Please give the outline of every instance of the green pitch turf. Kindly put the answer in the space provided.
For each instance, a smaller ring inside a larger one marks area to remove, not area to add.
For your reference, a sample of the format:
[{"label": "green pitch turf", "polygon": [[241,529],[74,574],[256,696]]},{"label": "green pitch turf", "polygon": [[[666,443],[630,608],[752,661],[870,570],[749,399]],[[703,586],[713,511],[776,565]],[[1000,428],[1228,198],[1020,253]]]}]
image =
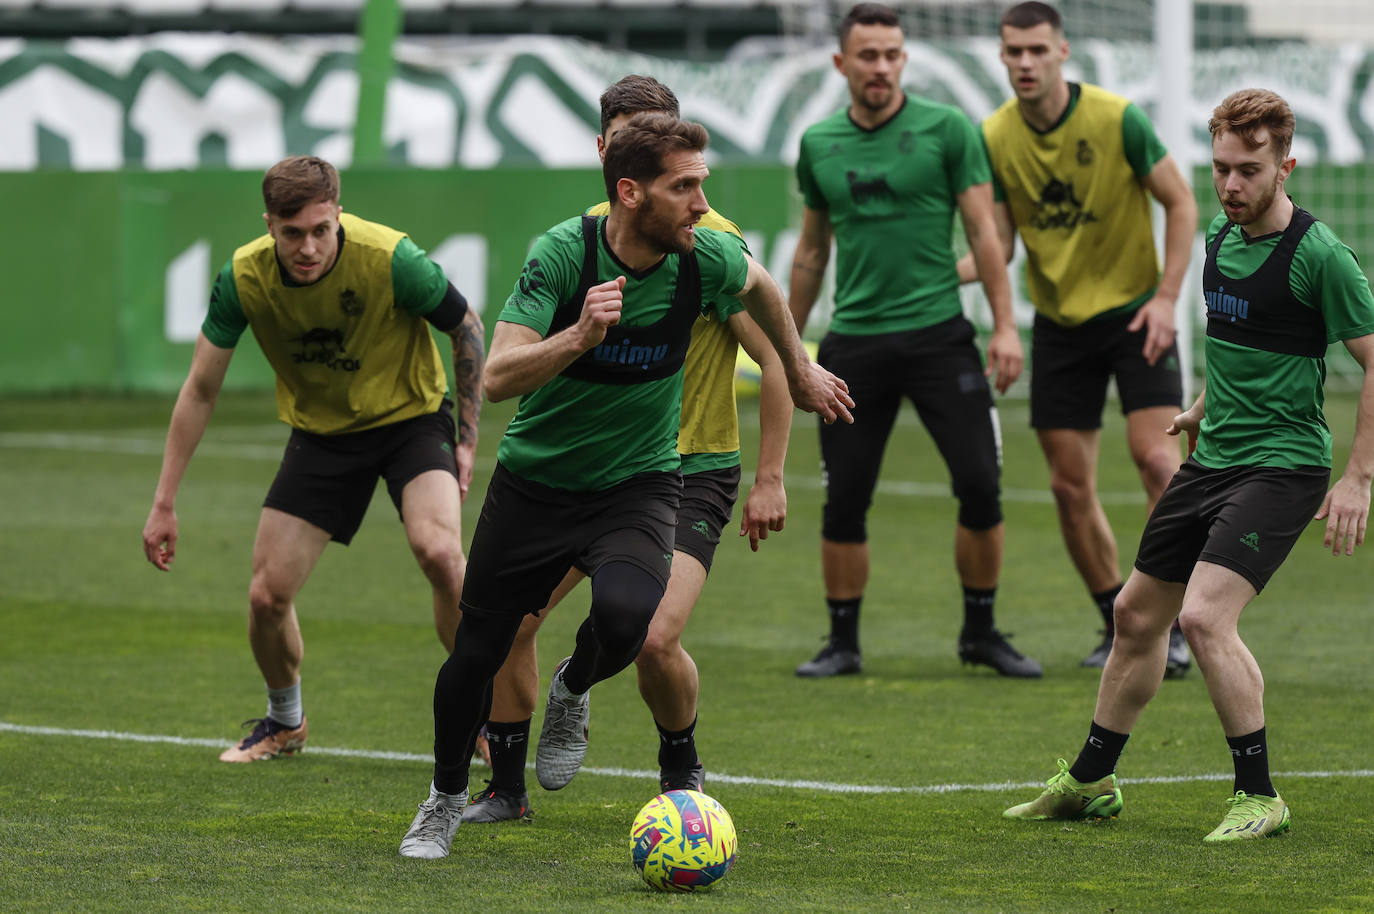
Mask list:
[{"label": "green pitch turf", "polygon": [[[826,628],[817,559],[820,497],[814,420],[798,414],[788,464],[789,524],[756,554],[728,535],[685,639],[702,672],[699,744],[708,769],[707,789],[729,809],[739,829],[740,857],[728,879],[703,896],[659,896],[640,883],[629,861],[629,823],[654,790],[656,734],[629,672],[594,689],[588,767],[561,793],[539,791],[531,772],[532,824],[460,828],[450,859],[417,862],[398,857],[397,845],[428,785],[433,675],[443,659],[431,626],[430,597],[383,491],[351,548],[330,546],[298,602],[306,646],[303,686],[312,739],[302,756],[244,767],[215,761],[242,719],[262,715],[264,693],[246,642],[246,595],[254,526],[285,437],[268,396],[225,396],[177,504],[182,534],[173,573],[161,575],[143,560],[139,537],[155,482],[170,399],[0,399],[0,910],[31,911],[1011,911],[1374,911],[1374,669],[1368,661],[1372,542],[1350,559],[1324,553],[1314,524],[1266,592],[1248,610],[1241,630],[1264,668],[1275,781],[1293,809],[1292,833],[1250,846],[1205,847],[1200,840],[1224,815],[1231,762],[1199,673],[1163,685],[1124,753],[1124,813],[1102,824],[1024,824],[999,818],[1078,750],[1092,712],[1097,675],[1076,665],[1097,640],[1097,619],[1062,547],[1023,400],[1003,403],[1007,547],[998,624],[1046,668],[1043,681],[1009,681],[957,663],[960,599],[952,564],[953,504],[942,465],[909,412],[893,435],[872,520],[873,577],[863,609],[864,674],[833,681],[799,681],[791,670],[814,653]],[[1128,568],[1144,518],[1118,415],[1107,416],[1100,486]],[[551,617],[540,638],[544,675],[569,649],[587,602],[585,586]],[[483,420],[479,472],[463,517],[469,537],[509,407],[489,406]],[[1329,403],[1340,471],[1353,428],[1353,399]],[[756,432],[746,427],[746,466]]]}]

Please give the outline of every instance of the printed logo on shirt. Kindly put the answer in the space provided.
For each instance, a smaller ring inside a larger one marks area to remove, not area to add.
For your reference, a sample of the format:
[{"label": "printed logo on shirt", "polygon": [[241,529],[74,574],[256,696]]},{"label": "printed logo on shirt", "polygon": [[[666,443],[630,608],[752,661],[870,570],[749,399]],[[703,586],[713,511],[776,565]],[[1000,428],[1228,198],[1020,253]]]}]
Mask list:
[{"label": "printed logo on shirt", "polygon": [[1074,229],[1081,225],[1099,221],[1098,217],[1090,211],[1085,209],[1083,203],[1077,198],[1072,181],[1066,182],[1052,177],[1042,188],[1039,199],[1035,204],[1035,211],[1030,220],[1033,227],[1043,230],[1054,229]]},{"label": "printed logo on shirt", "polygon": [[364,304],[355,291],[351,289],[345,289],[340,295],[340,305],[343,312],[346,316],[353,317],[360,316],[364,310]]},{"label": "printed logo on shirt", "polygon": [[531,258],[524,266],[518,282],[520,292],[525,295],[532,295],[548,283],[537,258]]},{"label": "printed logo on shirt", "polygon": [[871,177],[863,176],[858,172],[850,170],[845,173],[854,203],[859,206],[872,201],[890,202],[896,200],[896,194],[886,180],[886,176],[881,174]]},{"label": "printed logo on shirt", "polygon": [[1234,323],[1238,320],[1247,320],[1250,306],[1249,301],[1232,294],[1225,293],[1223,286],[1218,286],[1216,290],[1204,289],[1204,296],[1206,301],[1209,317],[1229,318],[1229,322]]},{"label": "printed logo on shirt", "polygon": [[336,328],[315,327],[291,341],[297,343],[303,348],[290,356],[295,364],[318,364],[333,370],[356,372],[362,367],[359,359],[348,356],[344,349],[344,331]]},{"label": "printed logo on shirt", "polygon": [[1077,146],[1076,159],[1079,164],[1085,166],[1089,165],[1095,160],[1095,155],[1090,143],[1085,139],[1080,139]]}]

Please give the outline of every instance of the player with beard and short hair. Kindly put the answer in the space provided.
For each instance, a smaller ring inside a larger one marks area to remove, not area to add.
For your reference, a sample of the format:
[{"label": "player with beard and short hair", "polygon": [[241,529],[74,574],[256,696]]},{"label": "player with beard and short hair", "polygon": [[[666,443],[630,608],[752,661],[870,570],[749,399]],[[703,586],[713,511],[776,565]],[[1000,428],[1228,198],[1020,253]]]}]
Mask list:
[{"label": "player with beard and short hair", "polygon": [[[1186,433],[1195,447],[1160,499],[1145,528],[1133,570],[1116,603],[1117,635],[1103,672],[1088,738],[1072,767],[1063,761],[1042,795],[1003,814],[1018,819],[1084,819],[1115,815],[1123,807],[1114,772],[1125,743],[1165,674],[1168,627],[1177,616],[1198,661],[1234,763],[1233,795],[1221,824],[1202,840],[1213,843],[1273,836],[1289,828],[1290,812],[1271,783],[1260,667],[1238,634],[1238,618],[1283,562],[1311,519],[1326,519],[1323,546],[1347,556],[1365,539],[1374,471],[1374,296],[1351,250],[1283,192],[1296,161],[1288,154],[1296,121],[1286,101],[1270,91],[1248,88],[1224,98],[1211,117],[1214,187],[1223,210],[1208,227],[1203,292],[1207,310],[1206,388],[1192,407],[1174,418],[1169,434]],[[1365,371],[1353,442],[1345,471],[1328,492],[1333,442],[1322,410],[1326,347],[1340,340]]]},{"label": "player with beard and short hair", "polygon": [[[994,625],[994,602],[1002,565],[1004,528],[1000,497],[1000,431],[987,376],[1004,392],[1022,371],[1022,349],[1012,313],[1009,283],[993,217],[990,175],[974,126],[959,109],[905,94],[900,85],[906,57],[903,32],[891,7],[863,2],[849,10],[838,30],[840,50],[832,60],[848,84],[850,105],[804,131],[796,168],[805,208],[791,275],[790,306],[798,326],[803,327],[821,288],[833,236],[838,249],[834,316],[817,360],[847,378],[859,403],[854,426],[820,428],[825,491],[820,555],[831,631],[821,652],[795,669],[798,676],[819,677],[857,673],[862,668],[857,620],[870,573],[866,521],[884,450],[903,398],[910,399],[945,461],[959,506],[954,542],[955,565],[963,592],[963,623],[956,647],[962,661],[990,666],[1006,677],[1040,677],[1041,665],[1016,651]],[[986,370],[974,342],[975,329],[962,313],[952,235],[956,209],[961,216],[994,317]]]},{"label": "player with beard and short hair", "polygon": [[[1014,96],[981,123],[992,171],[996,223],[1007,260],[1011,260],[1017,232],[1027,248],[1027,287],[1036,311],[1032,332],[1030,418],[1050,470],[1050,483],[1065,546],[1103,621],[1103,636],[1081,665],[1100,668],[1114,638],[1113,603],[1122,583],[1116,540],[1095,489],[1102,419],[1109,381],[1114,377],[1126,428],[1127,443],[1145,492],[1147,517],[1179,463],[1179,444],[1162,431],[1182,404],[1182,380],[1174,341],[1175,305],[1189,261],[1198,217],[1191,189],[1144,113],[1132,102],[1092,85],[1067,82],[1061,69],[1070,52],[1059,13],[1045,2],[1024,2],[1007,9],[1000,21],[1001,56]],[[1191,662],[1181,630],[1170,631],[1169,675],[1184,676]],[[1164,205],[1165,253],[1162,275],[1155,249],[1150,197]],[[961,281],[977,279],[972,257],[959,262]]]},{"label": "player with beard and short hair", "polygon": [[[741,479],[740,446],[734,386],[735,357],[740,344],[761,365],[758,468],[741,509],[740,536],[749,536],[752,548],[783,527],[787,506],[783,469],[793,408],[777,354],[736,297],[723,294],[708,304],[695,322],[684,363],[683,397],[677,449],[682,458],[683,489],[675,531],[672,572],[635,664],[639,688],[659,733],[659,789],[702,789],[706,772],[696,749],[698,678],[696,665],[680,638],[709,574],[716,548],[729,521]],[[495,678],[491,714],[485,730],[489,740],[492,775],[487,788],[472,798],[462,817],[465,823],[515,821],[533,815],[525,782],[530,724],[540,694],[535,634],[552,609],[585,575],[573,568],[559,585],[545,611],[525,617],[508,658]],[[598,153],[604,158],[607,144],[636,115],[650,110],[678,114],[678,100],[669,88],[650,76],[628,75],[607,88],[601,96]],[[739,238],[739,227],[710,208],[698,224]],[[604,201],[587,211],[592,216],[606,215],[610,205]]]},{"label": "player with beard and short hair", "polygon": [[466,800],[470,762],[479,729],[489,716],[493,678],[507,656],[525,614],[541,611],[571,566],[591,577],[592,603],[571,655],[555,669],[536,758],[540,782],[555,788],[570,782],[585,757],[590,687],[624,669],[636,658],[666,587],[673,558],[674,528],[682,485],[677,444],[685,354],[702,303],[725,293],[738,296],[778,350],[795,405],[846,422],[852,402],[842,381],[809,361],[775,281],[730,236],[698,225],[708,207],[704,193],[706,129],[666,114],[648,113],[634,117],[608,145],[603,169],[611,209],[605,218],[581,215],[552,228],[536,241],[494,331],[484,386],[490,399],[522,398],[498,450],[498,461],[475,531],[455,648],[438,673],[434,695],[435,763],[431,788],[399,847],[404,857],[447,857]]}]

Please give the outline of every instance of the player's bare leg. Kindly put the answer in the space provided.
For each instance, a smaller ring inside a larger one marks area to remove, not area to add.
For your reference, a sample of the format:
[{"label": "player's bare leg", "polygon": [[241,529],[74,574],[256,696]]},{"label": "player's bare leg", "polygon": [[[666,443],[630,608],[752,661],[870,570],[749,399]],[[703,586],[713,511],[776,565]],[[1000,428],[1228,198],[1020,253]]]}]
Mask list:
[{"label": "player's bare leg", "polygon": [[[1179,438],[1164,433],[1180,410],[1173,405],[1135,410],[1126,415],[1128,446],[1142,483],[1147,501],[1146,516],[1152,513],[1156,503],[1181,463]],[[1165,678],[1180,678],[1186,675],[1192,661],[1184,634],[1177,619],[1171,628]]]},{"label": "player's bare leg", "polygon": [[1168,631],[1184,600],[1184,585],[1162,581],[1138,571],[1133,571],[1115,602],[1116,636],[1100,681],[1094,721],[1115,733],[1128,734],[1134,727],[1141,712],[1157,691],[1164,675]]},{"label": "player's bare leg", "polygon": [[255,725],[249,736],[220,755],[221,761],[238,762],[258,761],[293,752],[303,746],[308,732],[300,697],[300,668],[303,657],[303,644],[293,600],[309,576],[331,536],[328,532],[302,519],[273,508],[264,508],[261,515],[253,552],[253,575],[250,585],[249,641],[269,692],[268,714],[251,722]]},{"label": "player's bare leg", "polygon": [[[1004,549],[1004,524],[999,524],[984,530],[973,530],[962,525],[956,525],[954,553],[957,573],[966,595],[972,593],[989,595],[995,592],[999,581]],[[985,616],[979,629],[972,628],[971,610],[966,606],[965,624],[959,639],[959,655],[963,662],[990,666],[1002,675],[1023,678],[1037,678],[1043,674],[1038,662],[1019,653],[991,623],[991,604],[984,611]]]},{"label": "player's bare leg", "polygon": [[1237,631],[1242,610],[1257,593],[1249,581],[1230,569],[1208,562],[1198,562],[1190,578],[1179,619],[1191,646],[1226,735],[1234,737],[1252,732],[1264,726],[1263,696],[1264,684],[1259,666]]},{"label": "player's bare leg", "polygon": [[811,678],[857,673],[861,670],[861,656],[858,638],[858,612],[870,573],[870,556],[867,542],[839,542],[821,537],[821,555],[824,585],[830,613],[831,629],[827,642],[815,658],[796,667],[796,675]]},{"label": "player's bare leg", "polygon": [[402,514],[410,547],[433,590],[433,609],[436,632],[447,653],[452,653],[454,636],[461,616],[459,605],[466,565],[461,536],[461,507],[457,479],[444,470],[432,470],[420,474],[408,482],[402,492]]},{"label": "player's bare leg", "polygon": [[675,550],[669,582],[648,630],[645,643],[636,661],[639,690],[653,716],[660,735],[660,786],[664,789],[702,789],[703,770],[696,752],[693,733],[697,717],[699,679],[696,664],[681,644],[681,636],[707,578],[707,570],[694,556]]},{"label": "player's bare leg", "polygon": [[1110,650],[1113,634],[1113,603],[1122,584],[1116,540],[1097,494],[1097,466],[1100,444],[1100,431],[1076,429],[1038,429],[1037,435],[1050,470],[1052,493],[1055,501],[1062,537],[1071,559],[1098,609],[1103,625],[1102,640],[1083,662],[1083,666],[1103,666]]}]

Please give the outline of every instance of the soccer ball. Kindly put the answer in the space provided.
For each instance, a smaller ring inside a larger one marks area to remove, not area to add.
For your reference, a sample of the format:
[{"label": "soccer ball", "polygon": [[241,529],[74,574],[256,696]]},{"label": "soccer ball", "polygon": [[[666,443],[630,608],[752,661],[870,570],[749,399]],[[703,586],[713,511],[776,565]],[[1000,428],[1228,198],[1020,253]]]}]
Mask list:
[{"label": "soccer ball", "polygon": [[734,825],[728,813],[716,800],[697,791],[673,790],[653,798],[638,812],[630,833],[632,861],[646,883],[657,890],[689,892],[705,888],[724,878],[736,860],[737,838]]}]

